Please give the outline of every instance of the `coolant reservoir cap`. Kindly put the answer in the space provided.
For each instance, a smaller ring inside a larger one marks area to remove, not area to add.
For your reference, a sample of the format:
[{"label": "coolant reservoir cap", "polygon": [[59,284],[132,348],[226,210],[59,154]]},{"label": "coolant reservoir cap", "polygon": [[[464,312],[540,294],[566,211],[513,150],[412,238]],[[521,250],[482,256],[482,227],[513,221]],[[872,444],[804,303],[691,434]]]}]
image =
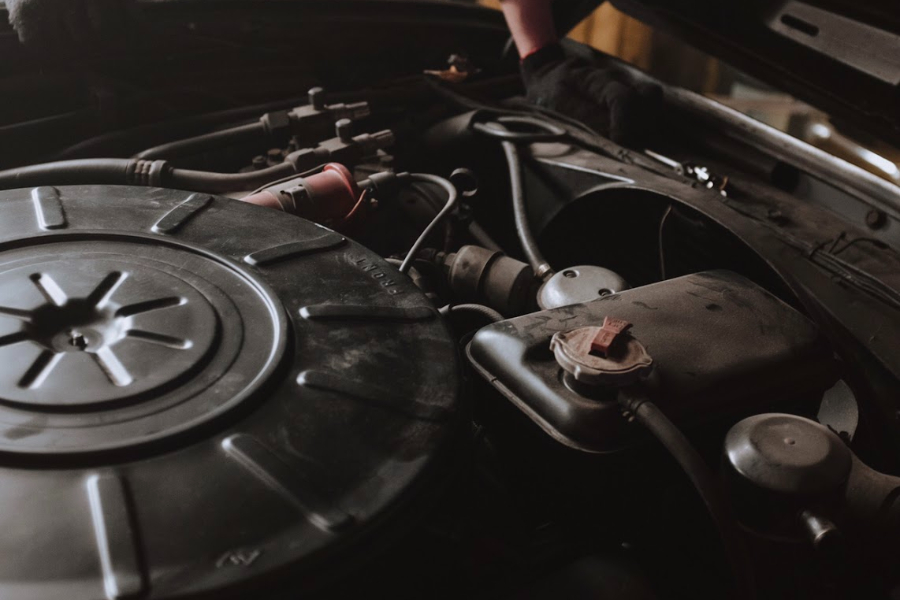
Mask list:
[{"label": "coolant reservoir cap", "polygon": [[593,385],[624,386],[634,382],[652,369],[653,360],[639,341],[625,332],[631,325],[619,320],[606,318],[602,326],[585,327],[565,332],[556,333],[552,338],[550,348],[553,352],[559,365],[578,383]]}]

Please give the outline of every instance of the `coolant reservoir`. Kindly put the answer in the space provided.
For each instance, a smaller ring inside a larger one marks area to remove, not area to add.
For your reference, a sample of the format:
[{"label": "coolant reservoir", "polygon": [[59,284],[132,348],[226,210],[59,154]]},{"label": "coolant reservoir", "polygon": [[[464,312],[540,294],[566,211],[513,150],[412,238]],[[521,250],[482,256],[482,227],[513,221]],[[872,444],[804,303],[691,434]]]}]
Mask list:
[{"label": "coolant reservoir", "polygon": [[[468,347],[468,357],[478,372],[550,435],[567,446],[590,452],[608,452],[629,444],[631,433],[616,401],[616,386],[635,383],[635,375],[645,376],[652,365],[653,372],[645,384],[652,399],[670,418],[685,425],[733,416],[764,407],[818,400],[837,379],[832,350],[811,321],[749,280],[728,271],[699,273],[610,295],[592,301],[526,315],[480,329]],[[595,356],[587,346],[609,320],[627,324],[619,337],[619,356]]]}]

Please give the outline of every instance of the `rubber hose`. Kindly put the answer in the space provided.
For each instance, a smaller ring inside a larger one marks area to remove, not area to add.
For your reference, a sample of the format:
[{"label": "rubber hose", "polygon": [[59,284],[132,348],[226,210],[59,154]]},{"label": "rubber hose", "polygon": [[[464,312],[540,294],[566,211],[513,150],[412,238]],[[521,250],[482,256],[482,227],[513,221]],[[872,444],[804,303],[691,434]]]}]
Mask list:
[{"label": "rubber hose", "polygon": [[178,169],[173,169],[166,179],[166,186],[184,190],[213,193],[222,193],[234,191],[252,189],[271,182],[294,174],[294,167],[289,163],[282,163],[265,169],[244,173],[219,173]]},{"label": "rubber hose", "polygon": [[135,155],[134,158],[147,160],[160,159],[172,159],[187,156],[192,156],[217,147],[230,146],[265,138],[265,128],[261,122],[255,122],[247,124],[229,128],[171,142],[147,149]]},{"label": "rubber hose", "polygon": [[128,184],[130,179],[130,172],[134,170],[137,161],[129,159],[83,159],[40,164],[0,171],[0,189],[9,189],[47,185],[102,184]]},{"label": "rubber hose", "polygon": [[499,322],[504,320],[504,317],[497,311],[487,306],[479,304],[461,304],[459,305],[452,305],[447,307],[447,313],[450,314],[466,313],[466,312],[476,314],[491,322]]},{"label": "rubber hose", "polygon": [[737,597],[747,600],[754,598],[754,584],[748,556],[729,505],[720,489],[718,481],[702,458],[680,429],[654,404],[641,394],[632,391],[619,393],[619,401],[623,408],[634,415],[635,419],[653,435],[676,461],[688,477],[704,503],[717,529],[736,582]]},{"label": "rubber hose", "polygon": [[522,179],[521,165],[517,147],[512,142],[502,142],[502,146],[508,165],[514,214],[515,227],[524,252],[537,277],[544,279],[553,273],[552,268],[543,256],[533,235],[528,218]]},{"label": "rubber hose", "polygon": [[57,160],[71,159],[86,154],[116,154],[126,152],[134,152],[140,139],[146,139],[148,135],[157,140],[184,135],[185,131],[196,132],[253,118],[270,111],[284,109],[306,103],[306,97],[300,97],[243,107],[196,115],[175,120],[141,125],[127,129],[108,132],[91,138],[62,150],[53,157]]},{"label": "rubber hose", "polygon": [[168,168],[164,161],[143,161],[132,159],[82,159],[21,167],[0,172],[0,189],[54,185],[100,184],[111,185],[156,185],[200,192],[220,193],[254,188],[274,180],[288,176],[294,172],[294,166],[287,162],[266,169],[244,173],[217,173]]}]

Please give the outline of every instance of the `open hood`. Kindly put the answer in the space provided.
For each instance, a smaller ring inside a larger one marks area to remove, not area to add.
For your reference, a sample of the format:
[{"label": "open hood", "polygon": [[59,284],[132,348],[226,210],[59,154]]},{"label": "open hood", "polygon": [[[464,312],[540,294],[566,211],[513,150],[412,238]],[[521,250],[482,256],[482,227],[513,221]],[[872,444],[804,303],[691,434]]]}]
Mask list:
[{"label": "open hood", "polygon": [[[758,78],[824,111],[838,119],[893,143],[900,143],[900,3],[895,0],[731,0],[611,0],[618,9],[653,26],[666,31]],[[558,0],[563,13],[558,22],[562,28],[570,27],[600,2],[596,0]]]}]

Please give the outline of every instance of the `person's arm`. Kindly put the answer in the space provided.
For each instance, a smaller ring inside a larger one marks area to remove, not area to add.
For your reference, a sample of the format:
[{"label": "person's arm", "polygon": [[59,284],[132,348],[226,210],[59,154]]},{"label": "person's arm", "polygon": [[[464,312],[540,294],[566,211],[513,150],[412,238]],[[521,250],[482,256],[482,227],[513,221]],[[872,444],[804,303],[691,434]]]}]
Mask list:
[{"label": "person's arm", "polygon": [[628,145],[641,146],[650,138],[655,128],[661,105],[661,89],[653,85],[635,86],[624,72],[615,68],[599,68],[587,60],[568,57],[559,43],[551,9],[551,0],[501,0],[501,7],[521,59],[521,70],[528,100],[581,121],[616,142]]},{"label": "person's arm", "polygon": [[524,59],[539,50],[558,41],[551,9],[551,0],[502,0],[501,7],[518,51],[520,58]]}]

